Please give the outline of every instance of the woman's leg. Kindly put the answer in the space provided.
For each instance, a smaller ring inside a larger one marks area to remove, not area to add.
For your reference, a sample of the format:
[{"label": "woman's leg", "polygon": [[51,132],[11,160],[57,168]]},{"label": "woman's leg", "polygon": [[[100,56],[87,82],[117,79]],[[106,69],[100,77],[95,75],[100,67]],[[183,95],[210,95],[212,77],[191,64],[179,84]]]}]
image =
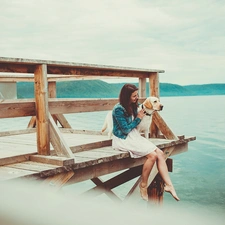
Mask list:
[{"label": "woman's leg", "polygon": [[159,149],[157,148],[155,151],[157,155],[157,167],[160,174],[165,183],[165,185],[164,189],[166,192],[170,192],[170,193],[178,202],[180,199],[178,197],[174,188],[168,172],[168,169],[165,160],[163,152]]},{"label": "woman's leg", "polygon": [[147,158],[147,159],[144,164],[143,167],[142,171],[142,175],[140,185],[140,191],[141,195],[144,200],[148,201],[148,195],[147,190],[148,178],[152,169],[153,166],[157,158],[157,154],[155,151],[151,153],[146,156]]}]

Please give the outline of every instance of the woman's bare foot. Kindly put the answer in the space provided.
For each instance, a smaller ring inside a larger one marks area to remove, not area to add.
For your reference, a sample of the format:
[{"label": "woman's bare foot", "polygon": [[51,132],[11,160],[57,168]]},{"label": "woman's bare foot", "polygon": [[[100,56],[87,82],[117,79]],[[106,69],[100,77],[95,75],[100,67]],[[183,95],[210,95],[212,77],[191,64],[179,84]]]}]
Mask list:
[{"label": "woman's bare foot", "polygon": [[144,199],[142,200],[148,201],[148,196],[147,187],[145,186],[144,188],[140,182],[140,185],[139,185],[141,197]]},{"label": "woman's bare foot", "polygon": [[164,189],[165,191],[170,193],[172,195],[175,200],[179,201],[181,199],[179,199],[173,186],[171,185],[165,185]]}]

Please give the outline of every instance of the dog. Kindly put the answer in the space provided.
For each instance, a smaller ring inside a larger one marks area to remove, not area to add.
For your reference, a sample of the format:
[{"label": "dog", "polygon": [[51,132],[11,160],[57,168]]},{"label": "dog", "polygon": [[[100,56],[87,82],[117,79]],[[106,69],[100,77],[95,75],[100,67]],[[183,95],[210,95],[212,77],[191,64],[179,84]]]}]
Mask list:
[{"label": "dog", "polygon": [[[144,116],[139,124],[138,123],[137,129],[140,133],[144,133],[144,135],[147,139],[148,137],[149,130],[152,120],[152,115],[154,112],[155,111],[160,111],[163,109],[163,105],[162,104],[158,98],[153,96],[149,96],[142,104],[139,105],[138,110],[139,112],[142,108],[145,112],[146,116]],[[103,133],[108,127],[108,136],[110,140],[112,137],[113,124],[112,115],[112,111],[109,111],[106,116],[101,132]]]}]

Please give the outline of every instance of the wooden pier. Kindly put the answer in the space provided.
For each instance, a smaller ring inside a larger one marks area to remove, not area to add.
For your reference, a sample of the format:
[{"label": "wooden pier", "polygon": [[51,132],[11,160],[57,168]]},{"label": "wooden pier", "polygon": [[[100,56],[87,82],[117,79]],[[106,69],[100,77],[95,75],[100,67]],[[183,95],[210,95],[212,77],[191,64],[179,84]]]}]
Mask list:
[{"label": "wooden pier", "polygon": [[[165,72],[161,70],[140,69],[123,67],[102,66],[98,65],[63,62],[9,58],[0,58],[0,83],[13,83],[21,81],[34,82],[35,94],[35,99],[0,99],[0,118],[9,118],[30,116],[31,119],[26,129],[14,131],[0,132],[0,182],[6,182],[23,179],[30,180],[39,180],[47,185],[51,185],[57,190],[63,186],[76,183],[87,180],[92,180],[96,186],[93,190],[99,189],[117,201],[123,201],[113,193],[114,188],[140,176],[142,167],[145,157],[137,159],[130,158],[128,153],[113,150],[111,145],[112,143],[107,134],[103,134],[99,131],[79,130],[72,128],[69,122],[65,118],[64,114],[85,112],[102,111],[111,110],[118,101],[118,99],[79,99],[75,98],[63,99],[56,98],[56,82],[86,79],[101,79],[109,77],[135,77],[139,79],[139,87],[140,103],[146,98],[146,82],[149,81],[150,95],[159,97],[159,73]],[[172,160],[169,156],[181,153],[188,150],[188,143],[196,139],[194,136],[190,137],[183,135],[176,136],[163,119],[158,112],[153,114],[153,120],[149,132],[149,139],[164,151],[165,157],[169,170],[172,171]],[[149,178],[149,198],[158,202],[162,202],[163,192],[163,186],[159,176],[156,176],[158,172],[155,166]],[[132,198],[138,190],[139,178],[130,189],[125,199]],[[100,177],[114,172],[119,172],[115,177],[103,182]]]}]

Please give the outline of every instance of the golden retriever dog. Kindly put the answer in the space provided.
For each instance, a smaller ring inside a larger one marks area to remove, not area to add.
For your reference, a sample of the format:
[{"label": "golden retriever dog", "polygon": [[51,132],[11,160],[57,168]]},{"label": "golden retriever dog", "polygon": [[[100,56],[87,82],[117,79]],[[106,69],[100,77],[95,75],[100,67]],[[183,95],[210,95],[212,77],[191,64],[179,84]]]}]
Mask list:
[{"label": "golden retriever dog", "polygon": [[[147,139],[148,138],[149,130],[151,123],[152,119],[152,115],[154,111],[161,111],[163,108],[163,106],[158,98],[153,96],[149,96],[142,104],[139,105],[138,110],[144,109],[146,116],[144,116],[140,123],[137,127],[137,129],[140,133],[144,133],[144,135]],[[111,138],[112,136],[113,125],[112,116],[112,111],[109,111],[106,116],[101,132],[103,133],[108,127],[108,137]]]}]

